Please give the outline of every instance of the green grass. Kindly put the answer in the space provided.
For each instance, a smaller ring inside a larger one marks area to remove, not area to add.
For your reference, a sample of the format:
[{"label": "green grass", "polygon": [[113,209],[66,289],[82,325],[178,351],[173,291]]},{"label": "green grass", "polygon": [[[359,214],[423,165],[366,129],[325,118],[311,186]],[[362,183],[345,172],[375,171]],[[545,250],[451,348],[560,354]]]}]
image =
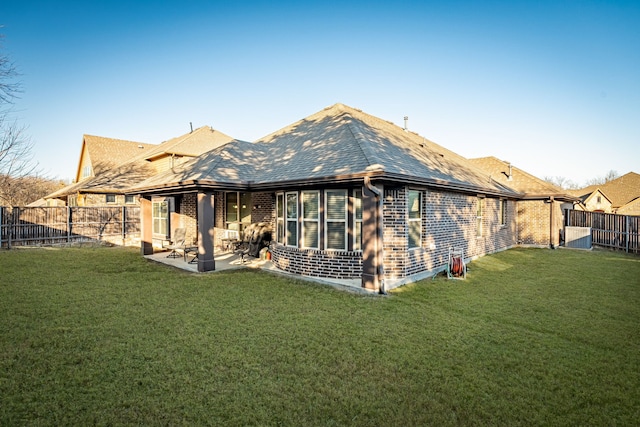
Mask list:
[{"label": "green grass", "polygon": [[116,248],[85,249],[27,250],[0,251],[0,425],[120,425],[124,424],[205,425],[637,425],[640,418],[640,257],[616,253],[534,249],[514,249],[471,262],[467,281],[447,280],[441,277],[400,288],[387,297],[359,295],[252,270],[196,275],[148,262],[135,250]]}]

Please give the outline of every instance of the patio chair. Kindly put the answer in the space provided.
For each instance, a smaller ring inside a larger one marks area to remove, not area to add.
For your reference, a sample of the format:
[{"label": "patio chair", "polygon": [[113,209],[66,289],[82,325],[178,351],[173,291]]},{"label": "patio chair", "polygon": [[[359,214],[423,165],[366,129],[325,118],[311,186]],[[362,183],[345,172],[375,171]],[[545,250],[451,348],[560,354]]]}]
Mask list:
[{"label": "patio chair", "polygon": [[[170,249],[170,253],[167,256],[167,258],[175,258],[182,257],[185,251],[186,229],[184,228],[176,228],[172,239],[169,245],[165,246],[165,248]],[[178,251],[182,251],[181,255]]]},{"label": "patio chair", "polygon": [[236,246],[234,253],[241,256],[241,262],[245,263],[245,256],[248,255],[258,258],[261,249],[270,241],[271,232],[268,225],[264,223],[253,223],[245,228],[243,240]]},{"label": "patio chair", "polygon": [[466,274],[467,270],[466,265],[464,259],[464,250],[461,248],[449,248],[449,254],[447,268],[446,267],[447,275],[448,279],[466,279]]}]

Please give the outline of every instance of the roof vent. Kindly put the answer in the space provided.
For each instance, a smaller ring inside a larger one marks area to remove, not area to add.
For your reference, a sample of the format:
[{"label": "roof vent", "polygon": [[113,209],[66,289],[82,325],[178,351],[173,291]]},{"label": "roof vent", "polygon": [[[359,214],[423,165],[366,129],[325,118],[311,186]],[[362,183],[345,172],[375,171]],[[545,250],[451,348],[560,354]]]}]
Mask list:
[{"label": "roof vent", "polygon": [[408,131],[408,116],[404,116],[404,130],[407,131]]},{"label": "roof vent", "polygon": [[193,126],[191,121],[190,124],[191,133],[193,133]]},{"label": "roof vent", "polygon": [[144,149],[144,146],[140,144],[138,146],[139,149]]},{"label": "roof vent", "polygon": [[508,163],[509,172],[508,175],[508,181],[512,181],[513,177],[512,179],[512,167],[511,163]]}]

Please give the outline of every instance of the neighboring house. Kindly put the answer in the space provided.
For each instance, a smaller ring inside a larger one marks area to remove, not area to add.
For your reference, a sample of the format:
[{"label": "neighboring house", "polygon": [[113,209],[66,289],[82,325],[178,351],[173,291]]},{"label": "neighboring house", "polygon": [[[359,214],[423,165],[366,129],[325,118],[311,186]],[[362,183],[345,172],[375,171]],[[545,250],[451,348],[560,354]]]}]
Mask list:
[{"label": "neighboring house", "polygon": [[506,162],[493,157],[483,157],[485,158],[469,159],[471,163],[489,174],[492,179],[522,194],[516,203],[517,217],[517,240],[519,244],[555,247],[561,244],[564,221],[564,209],[571,209],[578,199],[559,187],[536,177]]},{"label": "neighboring house", "polygon": [[580,190],[573,190],[572,193],[580,199],[580,203],[575,207],[580,210],[631,215],[640,215],[640,175],[634,172],[630,172],[620,177],[601,185],[595,185],[586,187]]},{"label": "neighboring house", "polygon": [[125,195],[126,189],[156,174],[161,173],[185,161],[228,142],[232,138],[209,127],[201,127],[189,133],[156,145],[84,135],[80,159],[76,176],[76,182],[44,197],[49,205],[62,204],[73,206],[138,205],[137,197],[133,195]]},{"label": "neighboring house", "polygon": [[[301,275],[345,279],[360,279],[365,289],[391,288],[432,275],[445,266],[450,247],[463,248],[467,258],[478,256],[513,247],[518,241],[517,205],[523,195],[464,158],[412,132],[348,106],[336,104],[252,143],[236,140],[148,179],[130,189],[127,194],[141,195],[142,254],[152,253],[154,240],[164,238],[156,226],[165,221],[170,229],[185,227],[199,246],[198,271],[215,270],[214,250],[222,228],[242,230],[249,223],[264,222],[270,224],[274,232],[270,250],[274,265],[285,271]],[[171,215],[161,214],[165,210],[158,204],[169,200],[174,210]],[[535,223],[528,226],[531,233],[537,233]]]}]

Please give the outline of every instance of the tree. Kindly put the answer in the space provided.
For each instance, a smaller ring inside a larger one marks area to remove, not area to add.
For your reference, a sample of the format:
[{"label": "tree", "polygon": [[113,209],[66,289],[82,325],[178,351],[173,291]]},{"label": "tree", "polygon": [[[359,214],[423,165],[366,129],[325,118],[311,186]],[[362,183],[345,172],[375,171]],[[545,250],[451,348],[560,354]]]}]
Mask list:
[{"label": "tree", "polygon": [[565,177],[559,176],[546,176],[542,179],[545,181],[564,189],[574,189],[578,188],[577,184]]},{"label": "tree", "polygon": [[22,190],[16,184],[24,185],[26,181],[20,179],[37,174],[32,154],[33,146],[31,140],[26,134],[26,127],[20,124],[11,116],[13,104],[15,99],[21,91],[21,84],[15,80],[19,74],[14,64],[2,50],[2,35],[0,35],[0,205],[7,204],[14,198],[11,194]]},{"label": "tree", "polygon": [[618,178],[619,174],[615,170],[611,170],[604,175],[604,176],[593,178],[587,181],[587,186],[594,185],[601,185],[614,180]]}]

